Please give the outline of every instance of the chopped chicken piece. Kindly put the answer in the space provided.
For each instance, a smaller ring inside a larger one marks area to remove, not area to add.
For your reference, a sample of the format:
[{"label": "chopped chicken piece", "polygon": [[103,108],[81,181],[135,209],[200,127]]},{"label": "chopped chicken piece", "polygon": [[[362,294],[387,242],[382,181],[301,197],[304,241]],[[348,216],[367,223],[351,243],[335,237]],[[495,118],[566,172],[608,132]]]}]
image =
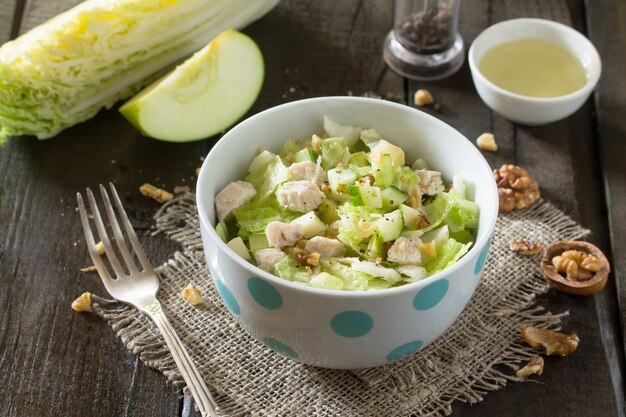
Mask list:
[{"label": "chopped chicken piece", "polygon": [[258,250],[254,254],[255,261],[258,267],[270,273],[273,273],[275,264],[277,263],[287,256],[282,250],[275,248],[267,248]]},{"label": "chopped chicken piece", "polygon": [[420,179],[419,187],[422,193],[428,195],[435,195],[444,191],[444,187],[443,182],[441,176],[441,172],[428,170],[422,169],[424,170],[417,170],[416,172]]},{"label": "chopped chicken piece", "polygon": [[288,224],[276,221],[273,221],[268,224],[265,232],[268,242],[272,247],[277,248],[292,246],[299,240],[303,238],[304,231],[302,226],[297,224]]},{"label": "chopped chicken piece", "polygon": [[325,197],[316,184],[308,181],[291,181],[285,183],[275,192],[280,205],[293,211],[305,213],[317,208]]},{"label": "chopped chicken piece", "polygon": [[216,195],[215,199],[215,203],[217,211],[218,220],[220,221],[227,217],[233,210],[242,206],[247,203],[256,195],[256,191],[253,186],[253,185],[245,181],[236,181],[229,184]]},{"label": "chopped chicken piece", "polygon": [[338,240],[319,236],[315,236],[308,241],[305,246],[305,251],[315,252],[319,253],[323,257],[340,257],[344,255],[346,251],[345,247],[342,242]]},{"label": "chopped chicken piece", "polygon": [[415,265],[421,263],[421,252],[418,246],[423,242],[418,238],[399,237],[393,244],[387,253],[388,257],[387,256],[388,261],[406,265],[411,264]]},{"label": "chopped chicken piece", "polygon": [[288,168],[290,174],[293,181],[298,181],[302,180],[314,182],[320,188],[327,177],[325,172],[320,166],[315,163],[311,161],[303,161],[295,163]]}]

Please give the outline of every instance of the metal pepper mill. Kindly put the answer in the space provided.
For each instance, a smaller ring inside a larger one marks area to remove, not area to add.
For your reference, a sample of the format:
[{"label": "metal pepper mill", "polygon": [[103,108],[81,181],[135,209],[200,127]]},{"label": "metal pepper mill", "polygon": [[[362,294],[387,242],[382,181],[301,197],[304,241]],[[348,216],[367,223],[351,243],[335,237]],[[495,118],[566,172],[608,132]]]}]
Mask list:
[{"label": "metal pepper mill", "polygon": [[463,40],[457,30],[460,10],[460,0],[396,0],[395,9],[394,26],[386,38],[383,50],[383,57],[388,66],[397,73],[405,77],[418,80],[435,80],[444,78],[453,74],[460,68],[464,60],[464,45]]}]

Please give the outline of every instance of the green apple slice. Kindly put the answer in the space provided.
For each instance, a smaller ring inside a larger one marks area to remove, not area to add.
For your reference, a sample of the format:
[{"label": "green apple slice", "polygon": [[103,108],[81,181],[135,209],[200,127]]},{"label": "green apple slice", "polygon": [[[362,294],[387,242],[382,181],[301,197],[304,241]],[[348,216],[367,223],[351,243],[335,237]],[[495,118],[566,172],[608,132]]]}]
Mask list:
[{"label": "green apple slice", "polygon": [[181,142],[204,139],[222,131],[232,125],[247,112],[257,98],[262,86],[264,75],[264,64],[262,54],[254,41],[242,33],[232,30],[227,30],[214,39],[204,48],[169,73],[146,88],[118,109],[128,120],[146,136],[166,141]]}]

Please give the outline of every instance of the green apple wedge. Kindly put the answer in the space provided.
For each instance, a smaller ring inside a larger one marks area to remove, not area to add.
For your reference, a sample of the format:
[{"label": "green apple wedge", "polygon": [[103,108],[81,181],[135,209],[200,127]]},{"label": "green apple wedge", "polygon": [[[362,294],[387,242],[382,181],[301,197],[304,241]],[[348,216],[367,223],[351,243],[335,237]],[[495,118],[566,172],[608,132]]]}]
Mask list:
[{"label": "green apple wedge", "polygon": [[183,142],[204,139],[220,132],[231,126],[246,113],[255,101],[262,87],[264,75],[264,64],[262,54],[255,42],[247,36],[234,30],[227,30],[214,39],[205,47],[169,73],[146,88],[119,108],[120,113],[145,135],[157,139],[174,142]]}]

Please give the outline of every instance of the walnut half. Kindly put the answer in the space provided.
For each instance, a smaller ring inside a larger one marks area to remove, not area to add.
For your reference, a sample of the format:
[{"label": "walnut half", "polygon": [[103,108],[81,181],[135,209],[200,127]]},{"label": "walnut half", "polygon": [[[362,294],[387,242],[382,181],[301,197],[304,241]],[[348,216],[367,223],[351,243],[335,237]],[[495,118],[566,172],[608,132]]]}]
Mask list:
[{"label": "walnut half", "polygon": [[579,343],[579,339],[577,335],[571,335],[554,331],[526,324],[522,326],[521,333],[524,340],[532,347],[536,349],[544,349],[546,355],[550,356],[554,355],[559,356],[566,356],[573,352],[577,349]]},{"label": "walnut half", "polygon": [[550,285],[561,291],[578,295],[591,295],[602,290],[606,284],[610,270],[610,266],[608,260],[599,248],[587,242],[566,240],[557,242],[549,246],[546,250],[540,264],[544,277]]}]

